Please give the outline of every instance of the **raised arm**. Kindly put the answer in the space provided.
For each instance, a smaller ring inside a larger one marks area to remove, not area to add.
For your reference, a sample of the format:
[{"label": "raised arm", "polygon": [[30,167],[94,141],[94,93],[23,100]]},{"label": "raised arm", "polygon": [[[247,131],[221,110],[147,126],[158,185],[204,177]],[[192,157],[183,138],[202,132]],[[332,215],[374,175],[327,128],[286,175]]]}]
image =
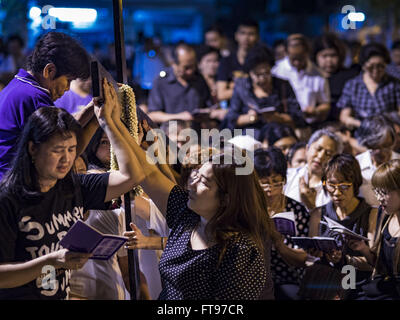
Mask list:
[{"label": "raised arm", "polygon": [[146,153],[136,142],[125,127],[121,121],[119,114],[113,112],[113,121],[118,129],[121,137],[126,141],[134,155],[130,161],[135,162],[135,167],[140,168],[141,172],[144,176],[144,180],[136,181],[136,184],[140,184],[149,197],[152,199],[163,215],[166,215],[167,204],[169,195],[175,184],[162,173],[155,164],[149,162],[146,157]]},{"label": "raised arm", "polygon": [[121,122],[115,123],[113,119],[118,117],[111,114],[116,113],[120,116],[120,108],[115,90],[112,87],[105,78],[103,84],[104,92],[104,106],[99,106],[95,105],[95,113],[99,123],[102,128],[107,135],[110,141],[117,158],[119,170],[110,173],[105,202],[112,200],[129,191],[135,186],[141,183],[145,176],[141,167],[127,141],[121,133],[127,132],[127,130]]}]

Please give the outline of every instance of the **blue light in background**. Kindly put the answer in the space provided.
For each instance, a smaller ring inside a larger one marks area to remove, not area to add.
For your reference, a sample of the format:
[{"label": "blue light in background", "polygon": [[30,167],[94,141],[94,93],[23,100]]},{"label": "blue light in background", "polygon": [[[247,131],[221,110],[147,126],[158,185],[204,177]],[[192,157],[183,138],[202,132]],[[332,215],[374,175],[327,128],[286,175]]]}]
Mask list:
[{"label": "blue light in background", "polygon": [[154,58],[156,55],[156,54],[155,50],[150,50],[148,51],[148,55],[150,58]]}]

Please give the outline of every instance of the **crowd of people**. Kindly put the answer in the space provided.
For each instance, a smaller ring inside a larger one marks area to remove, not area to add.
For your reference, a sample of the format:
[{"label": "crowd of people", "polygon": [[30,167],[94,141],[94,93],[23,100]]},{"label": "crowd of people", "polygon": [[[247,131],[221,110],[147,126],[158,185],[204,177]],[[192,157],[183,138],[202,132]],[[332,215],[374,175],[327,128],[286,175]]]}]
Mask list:
[{"label": "crowd of people", "polygon": [[[229,47],[220,27],[211,27],[205,33],[204,45],[196,47],[180,42],[170,52],[156,77],[147,96],[138,91],[137,105],[155,126],[142,119],[138,124],[138,140],[132,137],[121,118],[122,108],[113,85],[103,78],[103,99],[91,96],[90,55],[76,39],[59,32],[50,32],[42,36],[23,65],[16,54],[13,61],[20,69],[0,93],[0,299],[129,299],[131,294],[127,250],[139,250],[139,300],[252,299],[300,300],[307,299],[375,300],[400,298],[400,125],[400,42],[394,42],[391,52],[381,43],[366,43],[346,68],[346,44],[331,32],[311,40],[301,34],[292,34],[270,48],[260,41],[258,23],[245,19],[238,24],[234,37],[237,47]],[[90,253],[74,252],[60,246],[59,242],[78,219],[104,233],[125,236],[127,243],[108,260],[95,260]],[[173,154],[173,147],[183,148],[189,140],[185,128],[200,134],[200,129],[241,130],[242,135],[205,147],[196,142],[190,145],[183,160]],[[300,247],[297,237],[334,240],[336,248]],[[280,230],[276,217],[290,213],[293,217],[293,235]],[[131,194],[132,223],[126,228],[123,196],[126,192]],[[343,287],[345,265],[355,269],[352,288]],[[237,155],[251,158],[254,170],[247,174],[236,174],[244,165]],[[150,147],[164,157],[165,163],[152,163],[147,156]],[[347,235],[329,227],[330,219],[359,236]],[[159,125],[168,138],[146,139]],[[50,286],[46,281],[46,266],[52,266],[55,273]],[[111,148],[118,164],[119,170],[110,170]],[[133,192],[140,185],[143,193]]]}]

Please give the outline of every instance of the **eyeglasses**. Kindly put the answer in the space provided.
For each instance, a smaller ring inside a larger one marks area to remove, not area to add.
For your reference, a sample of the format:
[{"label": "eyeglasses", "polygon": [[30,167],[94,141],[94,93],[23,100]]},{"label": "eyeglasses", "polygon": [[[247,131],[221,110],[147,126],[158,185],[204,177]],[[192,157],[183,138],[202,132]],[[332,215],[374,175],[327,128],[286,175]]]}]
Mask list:
[{"label": "eyeglasses", "polygon": [[351,183],[346,183],[334,184],[324,181],[323,180],[323,185],[326,187],[327,191],[331,193],[335,192],[336,189],[340,190],[341,193],[345,192],[349,190],[353,184]]},{"label": "eyeglasses", "polygon": [[284,181],[273,183],[272,184],[266,183],[262,183],[260,180],[260,186],[263,188],[272,188],[270,189],[282,187],[285,183]]}]

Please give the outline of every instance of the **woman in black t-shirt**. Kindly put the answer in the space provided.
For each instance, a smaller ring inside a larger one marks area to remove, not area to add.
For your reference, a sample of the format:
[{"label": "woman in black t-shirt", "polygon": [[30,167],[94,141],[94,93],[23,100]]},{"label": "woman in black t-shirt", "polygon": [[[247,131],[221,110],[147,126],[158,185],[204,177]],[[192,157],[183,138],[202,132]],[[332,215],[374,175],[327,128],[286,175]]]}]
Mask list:
[{"label": "woman in black t-shirt", "polygon": [[140,182],[144,176],[131,160],[135,157],[122,135],[127,129],[114,121],[120,114],[116,92],[105,79],[103,86],[105,100],[101,107],[95,105],[94,110],[100,125],[107,134],[116,153],[120,170],[111,173],[87,175],[76,175],[71,172],[76,156],[77,139],[80,133],[80,126],[70,114],[63,109],[52,107],[43,107],[32,114],[23,131],[17,150],[17,155],[10,170],[1,182],[0,191],[0,299],[62,299],[67,297],[68,291],[69,270],[81,268],[89,258],[89,254],[76,253],[60,248],[59,242],[74,222],[83,217],[83,212],[90,209],[106,209],[109,201],[130,190],[136,181]]}]

